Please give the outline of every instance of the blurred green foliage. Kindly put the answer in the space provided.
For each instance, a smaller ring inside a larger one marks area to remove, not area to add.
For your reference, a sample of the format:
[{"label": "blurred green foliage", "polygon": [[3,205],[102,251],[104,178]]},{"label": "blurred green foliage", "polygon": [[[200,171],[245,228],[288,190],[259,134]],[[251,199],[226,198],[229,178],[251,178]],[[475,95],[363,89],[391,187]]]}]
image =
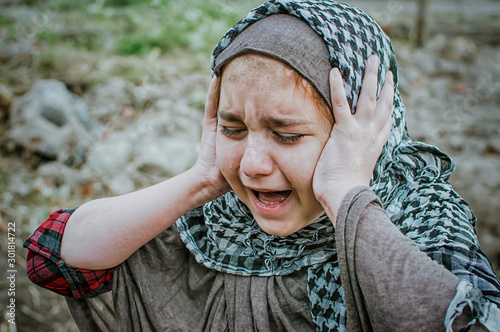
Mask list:
[{"label": "blurred green foliage", "polygon": [[[120,54],[144,54],[154,48],[158,48],[164,53],[174,48],[181,47],[186,48],[191,51],[210,51],[215,45],[224,32],[241,18],[244,14],[236,3],[242,3],[242,1],[237,1],[222,3],[194,0],[186,0],[184,1],[172,1],[162,2],[156,5],[136,5],[132,6],[134,10],[124,10],[121,17],[123,30],[126,34],[119,39],[116,50]],[[247,1],[245,7],[250,7]],[[111,2],[123,2],[117,0]],[[130,0],[128,2],[136,2]]]},{"label": "blurred green foliage", "polygon": [[14,23],[15,19],[10,16],[2,12],[0,12],[0,26],[7,26]]},{"label": "blurred green foliage", "polygon": [[22,14],[7,11],[0,13],[0,29],[5,32],[14,30],[17,34],[8,42],[18,42],[24,39],[35,39],[45,45],[66,45],[73,48],[81,48],[92,51],[102,51],[109,54],[124,55],[144,55],[156,48],[163,54],[179,47],[192,52],[210,52],[226,30],[240,19],[252,8],[259,5],[262,1],[250,0],[218,0],[214,1],[198,0],[185,0],[181,1],[163,0],[142,1],[138,0],[98,0],[91,2],[77,2],[70,0],[24,0],[27,10]]}]

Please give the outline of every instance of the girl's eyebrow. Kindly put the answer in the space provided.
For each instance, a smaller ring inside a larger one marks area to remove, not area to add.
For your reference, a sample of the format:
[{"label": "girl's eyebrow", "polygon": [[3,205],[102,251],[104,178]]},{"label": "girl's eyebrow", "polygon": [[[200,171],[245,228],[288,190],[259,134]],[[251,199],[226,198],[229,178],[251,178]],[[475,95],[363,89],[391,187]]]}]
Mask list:
[{"label": "girl's eyebrow", "polygon": [[282,118],[266,117],[261,119],[258,121],[265,124],[269,124],[271,127],[276,128],[287,128],[299,126],[309,125],[311,123],[302,119],[286,118]]},{"label": "girl's eyebrow", "polygon": [[[268,125],[274,128],[287,128],[301,126],[310,125],[311,123],[302,119],[290,118],[278,118],[270,116],[266,116],[259,119],[259,123],[264,125]],[[243,122],[243,119],[235,113],[224,111],[219,111],[218,113],[219,119],[230,122]]]},{"label": "girl's eyebrow", "polygon": [[243,120],[242,118],[235,114],[231,112],[223,111],[219,111],[218,114],[219,119],[221,119],[230,122],[242,122]]}]

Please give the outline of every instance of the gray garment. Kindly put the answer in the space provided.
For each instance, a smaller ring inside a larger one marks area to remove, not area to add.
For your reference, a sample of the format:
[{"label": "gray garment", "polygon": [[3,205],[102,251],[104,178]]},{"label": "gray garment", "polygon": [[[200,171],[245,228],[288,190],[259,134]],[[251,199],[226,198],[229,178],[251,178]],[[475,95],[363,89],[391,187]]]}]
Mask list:
[{"label": "gray garment", "polygon": [[[181,242],[176,229],[172,227],[164,232],[141,248],[114,271],[112,298],[106,293],[97,298],[80,300],[68,299],[68,304],[75,320],[81,331],[266,331],[315,331],[311,318],[306,282],[306,268],[286,276],[259,277],[255,276],[249,277],[232,275],[211,270],[199,264]],[[114,321],[114,329],[110,328],[113,324],[108,321],[113,303],[117,323]],[[99,310],[107,311],[107,314],[98,313]]]},{"label": "gray garment", "polygon": [[[254,276],[238,276],[211,270],[197,263],[181,241],[176,230],[173,226],[145,245],[118,267],[114,274],[112,296],[109,292],[93,299],[69,299],[68,304],[80,331],[314,331],[315,327],[312,322],[306,284],[306,268],[285,276],[258,277]],[[455,295],[458,278],[420,252],[414,243],[403,236],[386,215],[376,195],[369,188],[361,187],[350,192],[343,201],[337,221],[336,237],[340,268],[348,315],[348,331],[412,331],[417,330],[444,331],[444,319],[449,304]],[[470,312],[466,312],[455,321],[455,326],[465,324],[470,320]]]},{"label": "gray garment", "polygon": [[[358,187],[350,192],[344,199],[337,218],[336,235],[338,258],[347,309],[347,331],[444,331],[446,313],[450,303],[455,296],[459,279],[419,250],[415,243],[405,237],[390,220],[383,209],[379,199],[368,187]],[[467,309],[453,324],[454,330],[459,330],[467,325],[473,318]],[[481,331],[486,330],[481,326],[473,326],[470,331]]]}]

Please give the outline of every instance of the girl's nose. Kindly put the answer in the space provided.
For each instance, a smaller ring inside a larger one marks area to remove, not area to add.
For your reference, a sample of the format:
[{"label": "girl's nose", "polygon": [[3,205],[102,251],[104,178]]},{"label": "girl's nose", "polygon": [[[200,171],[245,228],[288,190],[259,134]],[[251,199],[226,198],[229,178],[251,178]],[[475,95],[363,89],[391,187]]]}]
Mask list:
[{"label": "girl's nose", "polygon": [[255,144],[251,144],[246,147],[244,152],[240,164],[240,169],[247,177],[263,176],[271,174],[273,170],[273,164],[272,160],[268,154],[267,150],[261,143],[260,147]]}]

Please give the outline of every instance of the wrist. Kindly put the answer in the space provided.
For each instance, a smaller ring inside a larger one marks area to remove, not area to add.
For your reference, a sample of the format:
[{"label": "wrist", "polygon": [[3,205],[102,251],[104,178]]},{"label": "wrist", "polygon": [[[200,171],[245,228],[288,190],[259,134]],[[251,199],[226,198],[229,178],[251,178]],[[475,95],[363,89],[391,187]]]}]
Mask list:
[{"label": "wrist", "polygon": [[224,194],[229,190],[229,186],[220,173],[212,176],[203,171],[202,167],[197,164],[183,174],[192,185],[191,196],[193,200],[194,208],[198,207],[210,201],[211,201]]},{"label": "wrist", "polygon": [[339,183],[333,184],[321,191],[316,194],[316,198],[323,208],[331,221],[335,228],[336,224],[336,221],[339,211],[341,205],[344,199],[348,194],[350,192],[357,187],[365,184],[353,183]]}]

